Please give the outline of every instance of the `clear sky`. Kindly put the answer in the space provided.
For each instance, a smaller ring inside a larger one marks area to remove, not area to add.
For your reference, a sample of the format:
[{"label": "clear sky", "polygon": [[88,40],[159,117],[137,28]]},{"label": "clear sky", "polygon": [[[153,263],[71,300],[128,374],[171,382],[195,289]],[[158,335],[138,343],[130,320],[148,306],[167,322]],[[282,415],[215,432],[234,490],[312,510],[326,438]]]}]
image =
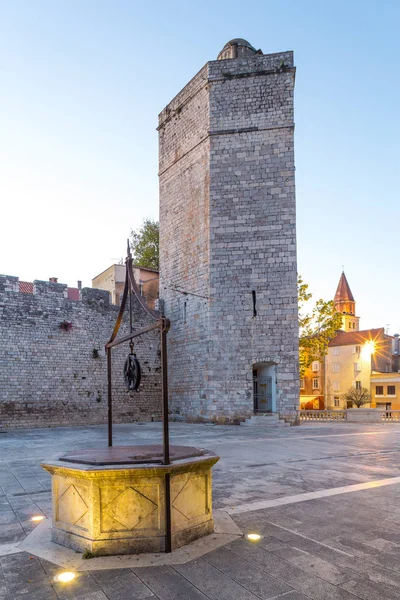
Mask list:
[{"label": "clear sky", "polygon": [[123,256],[130,229],[139,227],[144,217],[158,218],[157,143],[157,114],[208,60],[213,60],[227,40],[242,36],[265,53],[294,50],[297,69],[295,107],[299,271],[317,297],[332,298],[343,266],[354,295],[363,328],[390,325],[390,334],[400,330],[400,278],[398,273],[400,212],[399,203],[399,100],[400,0],[300,0],[270,1],[204,0],[200,2],[177,0],[144,2],[135,0],[0,0],[0,185],[1,215],[0,272],[29,281],[56,276],[73,287],[78,279],[90,287],[92,278]]}]

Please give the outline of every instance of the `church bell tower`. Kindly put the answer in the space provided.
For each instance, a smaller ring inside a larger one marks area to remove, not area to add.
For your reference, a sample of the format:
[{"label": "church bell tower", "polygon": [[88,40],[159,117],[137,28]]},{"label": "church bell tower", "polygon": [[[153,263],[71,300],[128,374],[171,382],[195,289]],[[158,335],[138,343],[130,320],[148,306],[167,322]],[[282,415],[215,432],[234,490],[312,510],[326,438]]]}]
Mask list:
[{"label": "church bell tower", "polygon": [[335,307],[338,312],[342,313],[343,317],[342,325],[342,329],[347,332],[350,331],[359,331],[359,321],[360,317],[355,316],[355,312],[356,304],[344,272],[342,272],[335,295],[334,300]]}]

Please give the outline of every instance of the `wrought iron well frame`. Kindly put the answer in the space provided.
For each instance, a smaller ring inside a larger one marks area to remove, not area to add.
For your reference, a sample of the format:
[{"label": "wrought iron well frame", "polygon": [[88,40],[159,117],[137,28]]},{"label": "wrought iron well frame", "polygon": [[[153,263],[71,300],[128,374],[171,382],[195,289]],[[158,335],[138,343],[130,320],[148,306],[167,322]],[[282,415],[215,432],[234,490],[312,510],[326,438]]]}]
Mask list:
[{"label": "wrought iron well frame", "polygon": [[[168,374],[167,351],[167,334],[170,328],[170,320],[150,309],[141,294],[134,277],[133,268],[133,261],[128,240],[124,289],[118,316],[111,337],[105,347],[107,358],[108,402],[108,447],[113,446],[112,399],[112,348],[129,341],[131,342],[135,338],[159,328],[161,341],[161,371],[162,393],[162,416],[163,438],[163,459],[146,459],[146,462],[158,463],[164,465],[170,465],[170,454],[168,408]],[[166,472],[165,477],[165,553],[171,552],[172,546],[171,515],[170,474]],[[132,294],[134,295],[143,309],[154,320],[152,324],[135,331],[133,330],[132,307]],[[130,333],[117,339],[126,305],[129,296],[129,313]]]}]

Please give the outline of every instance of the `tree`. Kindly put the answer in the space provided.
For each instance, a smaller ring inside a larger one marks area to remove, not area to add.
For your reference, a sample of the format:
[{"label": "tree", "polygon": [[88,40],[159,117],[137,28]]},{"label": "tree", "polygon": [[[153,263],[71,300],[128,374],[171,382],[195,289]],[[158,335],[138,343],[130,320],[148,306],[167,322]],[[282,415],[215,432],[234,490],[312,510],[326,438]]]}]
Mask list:
[{"label": "tree", "polygon": [[328,350],[328,345],[331,339],[335,337],[342,324],[342,314],[336,311],[333,301],[325,301],[322,299],[317,300],[314,307],[311,312],[304,312],[306,303],[312,298],[312,294],[308,292],[308,286],[299,275],[298,280],[299,320],[299,355],[300,377],[303,377],[306,369],[310,366],[313,361],[318,361],[322,362]]},{"label": "tree", "polygon": [[134,265],[155,270],[159,270],[159,222],[151,219],[145,219],[139,229],[135,230],[131,230],[131,239],[130,244],[132,252],[133,260]]},{"label": "tree", "polygon": [[364,405],[369,403],[371,399],[370,393],[367,388],[363,387],[360,389],[355,388],[351,388],[342,396],[346,401],[356,405],[358,409],[359,408]]}]

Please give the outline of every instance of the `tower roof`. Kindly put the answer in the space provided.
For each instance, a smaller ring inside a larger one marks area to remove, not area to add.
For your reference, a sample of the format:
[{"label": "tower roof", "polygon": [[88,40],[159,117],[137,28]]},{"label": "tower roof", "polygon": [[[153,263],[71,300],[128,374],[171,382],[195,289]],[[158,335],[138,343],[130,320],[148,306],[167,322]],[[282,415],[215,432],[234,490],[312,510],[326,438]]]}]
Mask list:
[{"label": "tower roof", "polygon": [[235,58],[247,58],[259,54],[263,54],[261,50],[257,50],[246,40],[242,38],[234,38],[225,44],[223,48],[218,55],[217,60]]},{"label": "tower roof", "polygon": [[342,272],[337,289],[335,294],[334,301],[335,302],[345,301],[349,301],[354,302],[354,298],[350,288],[344,272]]},{"label": "tower roof", "polygon": [[256,49],[246,40],[242,38],[235,38],[227,42],[223,48],[223,50],[225,50],[231,45],[236,44],[240,46],[246,47],[256,52]]}]

